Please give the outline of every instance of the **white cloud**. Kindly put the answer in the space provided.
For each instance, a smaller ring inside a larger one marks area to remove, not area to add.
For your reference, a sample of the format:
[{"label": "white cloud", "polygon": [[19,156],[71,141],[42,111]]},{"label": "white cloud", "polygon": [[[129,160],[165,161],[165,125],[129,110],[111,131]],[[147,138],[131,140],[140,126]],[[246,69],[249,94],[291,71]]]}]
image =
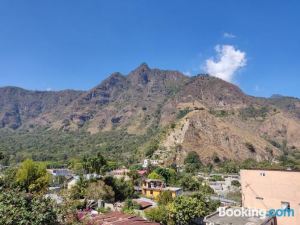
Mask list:
[{"label": "white cloud", "polygon": [[52,88],[47,88],[46,91],[52,91]]},{"label": "white cloud", "polygon": [[190,71],[186,71],[182,73],[187,76],[192,76],[191,72]]},{"label": "white cloud", "polygon": [[223,32],[223,37],[226,38],[231,38],[229,39],[236,38],[236,36],[234,35],[235,34],[225,32],[224,34]]},{"label": "white cloud", "polygon": [[207,73],[211,75],[222,79],[226,81],[232,82],[235,75],[238,70],[246,65],[246,53],[241,51],[233,46],[231,45],[217,45],[215,48],[217,55],[216,60],[212,58],[206,60],[206,63],[204,68]]}]

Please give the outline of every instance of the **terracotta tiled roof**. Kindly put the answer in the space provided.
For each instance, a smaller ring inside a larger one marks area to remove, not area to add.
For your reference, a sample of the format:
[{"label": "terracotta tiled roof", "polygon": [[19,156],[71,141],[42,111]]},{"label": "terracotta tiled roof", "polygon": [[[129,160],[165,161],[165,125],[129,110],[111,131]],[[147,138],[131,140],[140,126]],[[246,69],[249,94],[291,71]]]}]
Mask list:
[{"label": "terracotta tiled roof", "polygon": [[129,215],[119,212],[112,212],[104,214],[93,216],[95,217],[91,217],[90,222],[89,224],[94,225],[159,225],[159,223],[156,223],[145,220],[143,218],[131,215]]},{"label": "terracotta tiled roof", "polygon": [[152,203],[140,200],[134,200],[136,203],[140,205],[142,209],[145,209],[152,206],[153,204]]}]

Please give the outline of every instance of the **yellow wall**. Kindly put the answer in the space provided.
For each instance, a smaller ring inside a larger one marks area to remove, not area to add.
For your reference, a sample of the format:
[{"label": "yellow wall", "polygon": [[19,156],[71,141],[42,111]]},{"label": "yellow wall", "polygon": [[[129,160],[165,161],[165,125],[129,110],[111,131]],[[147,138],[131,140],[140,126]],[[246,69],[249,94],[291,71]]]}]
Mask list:
[{"label": "yellow wall", "polygon": [[[151,194],[151,190],[145,190],[145,194],[147,197],[154,198],[158,197],[162,191],[163,190],[153,190],[153,194]],[[176,197],[176,192],[172,192],[174,191],[170,192],[172,193],[172,197]]]},{"label": "yellow wall", "polygon": [[172,193],[172,197],[175,198],[176,196],[176,192],[170,192]]}]

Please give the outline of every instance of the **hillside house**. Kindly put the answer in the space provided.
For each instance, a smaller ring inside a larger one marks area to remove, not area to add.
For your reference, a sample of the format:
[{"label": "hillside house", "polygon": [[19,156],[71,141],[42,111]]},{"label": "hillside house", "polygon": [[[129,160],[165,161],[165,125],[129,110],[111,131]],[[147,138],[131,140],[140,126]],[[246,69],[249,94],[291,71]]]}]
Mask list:
[{"label": "hillside house", "polygon": [[156,179],[145,179],[142,183],[142,194],[150,198],[154,198],[158,197],[161,193],[165,191],[169,191],[172,193],[172,197],[175,197],[181,195],[183,192],[182,188],[176,187],[167,187],[163,181]]}]

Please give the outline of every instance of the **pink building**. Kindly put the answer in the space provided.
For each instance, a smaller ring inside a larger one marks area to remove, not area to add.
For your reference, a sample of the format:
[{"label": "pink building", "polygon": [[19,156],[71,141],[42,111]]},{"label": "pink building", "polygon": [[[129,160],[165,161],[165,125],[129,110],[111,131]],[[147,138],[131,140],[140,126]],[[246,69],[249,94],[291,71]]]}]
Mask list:
[{"label": "pink building", "polygon": [[247,208],[258,209],[263,209],[268,210],[273,209],[278,210],[277,221],[278,225],[300,225],[300,171],[278,170],[241,170],[240,174],[241,176],[242,200],[243,207]]}]

